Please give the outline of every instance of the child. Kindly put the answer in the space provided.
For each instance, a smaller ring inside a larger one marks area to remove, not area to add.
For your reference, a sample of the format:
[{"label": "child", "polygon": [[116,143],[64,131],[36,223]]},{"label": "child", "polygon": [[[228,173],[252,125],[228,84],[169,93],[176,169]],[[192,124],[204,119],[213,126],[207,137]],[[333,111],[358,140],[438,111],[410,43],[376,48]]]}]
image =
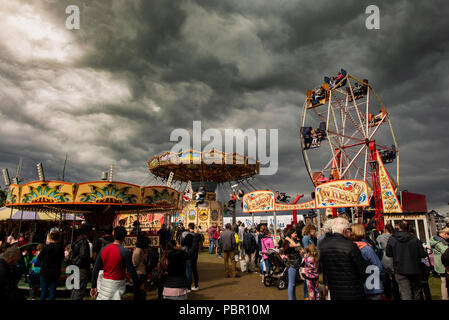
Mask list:
[{"label": "child", "polygon": [[318,253],[315,245],[311,244],[305,248],[303,273],[301,273],[301,278],[305,279],[305,284],[307,287],[308,296],[309,300],[320,300],[319,284],[318,263]]},{"label": "child", "polygon": [[33,255],[33,257],[31,261],[31,267],[29,271],[28,280],[28,282],[30,290],[30,299],[34,300],[37,296],[40,286],[40,267],[38,262],[37,261],[37,257],[42,249],[44,245],[43,244],[39,244],[36,249],[36,250]]}]

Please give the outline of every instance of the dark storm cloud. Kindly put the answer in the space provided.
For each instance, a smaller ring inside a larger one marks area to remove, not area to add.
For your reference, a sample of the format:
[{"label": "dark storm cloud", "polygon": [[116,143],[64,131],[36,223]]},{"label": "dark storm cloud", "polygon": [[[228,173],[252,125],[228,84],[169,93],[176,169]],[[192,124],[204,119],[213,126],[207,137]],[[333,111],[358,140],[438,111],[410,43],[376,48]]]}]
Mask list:
[{"label": "dark storm cloud", "polygon": [[[32,34],[23,39],[23,30],[0,34],[0,83],[2,130],[0,167],[15,168],[19,155],[25,156],[24,176],[35,179],[34,163],[43,161],[48,175],[55,177],[60,173],[65,155],[69,154],[68,179],[83,180],[95,179],[114,162],[118,168],[117,178],[141,184],[148,176],[145,162],[153,155],[171,149],[170,132],[176,128],[192,129],[192,120],[202,120],[203,128],[279,128],[279,171],[274,177],[260,177],[259,185],[289,192],[310,194],[312,187],[303,162],[298,139],[300,115],[305,91],[319,84],[324,76],[334,74],[342,67],[357,78],[368,78],[390,113],[400,149],[402,188],[427,194],[430,207],[447,211],[448,189],[444,182],[448,175],[447,94],[448,46],[448,6],[444,0],[426,1],[267,1],[258,0],[194,1],[92,1],[19,1],[3,8],[5,15],[27,18],[30,23],[43,23],[34,27],[49,36]],[[65,7],[77,3],[81,10],[81,30],[65,31]],[[365,7],[377,4],[381,11],[381,30],[365,29]],[[7,42],[19,40],[37,45],[36,55],[26,54],[26,47],[16,52]],[[29,8],[33,8],[49,25],[33,19]]]}]

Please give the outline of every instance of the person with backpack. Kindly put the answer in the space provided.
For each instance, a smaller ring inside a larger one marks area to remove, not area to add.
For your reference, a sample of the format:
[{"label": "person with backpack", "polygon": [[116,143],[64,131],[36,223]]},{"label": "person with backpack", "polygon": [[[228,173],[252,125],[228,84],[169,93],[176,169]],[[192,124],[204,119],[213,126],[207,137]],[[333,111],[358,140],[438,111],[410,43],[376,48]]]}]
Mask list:
[{"label": "person with backpack", "polygon": [[399,224],[399,230],[392,235],[388,241],[385,253],[388,257],[392,257],[396,279],[400,289],[402,300],[421,300],[421,287],[422,259],[427,257],[427,255],[420,240],[410,232],[410,226],[408,221],[402,220]]},{"label": "person with backpack", "polygon": [[[183,233],[181,239],[181,247],[187,254],[186,266],[187,282],[187,292],[199,290],[199,279],[198,270],[197,266],[198,260],[199,247],[201,239],[201,235],[198,233],[198,229],[195,229],[195,223],[188,223],[188,230]],[[191,287],[192,283],[192,274],[193,272],[194,288]]]},{"label": "person with backpack", "polygon": [[71,248],[71,253],[69,258],[71,262],[71,264],[76,265],[79,269],[79,280],[80,282],[79,289],[73,289],[71,293],[71,300],[83,300],[86,295],[87,284],[89,280],[90,276],[90,266],[92,262],[90,251],[89,237],[92,237],[93,228],[91,224],[84,223],[79,230],[79,234],[76,240],[73,244]]},{"label": "person with backpack", "polygon": [[366,240],[366,232],[363,224],[353,224],[351,226],[352,232],[350,238],[358,247],[362,255],[368,266],[377,268],[377,271],[372,269],[371,274],[374,282],[372,286],[368,287],[366,282],[364,285],[364,289],[368,300],[381,300],[381,298],[383,291],[381,283],[385,275],[382,265],[379,258],[375,252],[373,248]]},{"label": "person with backpack", "polygon": [[434,254],[434,268],[436,273],[440,276],[441,282],[441,288],[442,300],[448,300],[448,293],[447,289],[446,276],[445,277],[446,271],[444,266],[442,263],[441,258],[443,254],[449,247],[449,227],[446,226],[440,230],[438,234],[430,239],[430,243],[432,250]]},{"label": "person with backpack", "polygon": [[[256,253],[257,245],[255,238],[251,232],[246,228],[244,230],[243,241],[244,257],[246,264],[247,272],[250,273],[255,272],[255,257]],[[244,270],[241,271],[244,272]]]},{"label": "person with backpack", "polygon": [[[126,271],[128,272],[135,287],[140,287],[139,290],[144,290],[144,284],[140,281],[135,268],[132,262],[132,255],[131,251],[123,247],[122,244],[127,234],[126,230],[123,226],[119,226],[114,229],[114,242],[103,248],[96,259],[92,275],[92,287],[90,292],[90,296],[99,300],[121,300],[122,297],[126,290]],[[100,270],[104,270],[104,275],[101,281],[101,287],[97,288],[98,280],[98,275]]]}]

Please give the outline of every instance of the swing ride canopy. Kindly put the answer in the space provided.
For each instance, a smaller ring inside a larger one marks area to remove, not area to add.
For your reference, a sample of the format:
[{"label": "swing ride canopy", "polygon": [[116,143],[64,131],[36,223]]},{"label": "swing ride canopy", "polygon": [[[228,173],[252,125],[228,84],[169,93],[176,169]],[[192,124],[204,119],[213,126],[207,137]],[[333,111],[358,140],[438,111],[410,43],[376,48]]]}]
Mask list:
[{"label": "swing ride canopy", "polygon": [[171,180],[187,182],[189,181],[196,182],[210,181],[220,183],[243,180],[251,178],[255,176],[259,173],[260,163],[254,159],[234,153],[226,153],[214,150],[201,152],[190,150],[190,151],[177,153],[169,152],[154,156],[148,161],[149,169],[152,174],[163,179],[169,179],[171,173],[173,173]]}]

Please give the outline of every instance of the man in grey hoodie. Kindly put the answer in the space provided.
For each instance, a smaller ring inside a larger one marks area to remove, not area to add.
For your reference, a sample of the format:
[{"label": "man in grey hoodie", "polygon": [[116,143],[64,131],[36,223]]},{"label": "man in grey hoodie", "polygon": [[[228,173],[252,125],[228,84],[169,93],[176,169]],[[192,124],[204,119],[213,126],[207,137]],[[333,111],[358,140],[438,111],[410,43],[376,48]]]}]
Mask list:
[{"label": "man in grey hoodie", "polygon": [[399,287],[394,275],[393,258],[387,256],[385,253],[388,241],[394,232],[394,229],[390,223],[385,225],[384,233],[378,236],[376,240],[382,251],[384,253],[382,259],[382,265],[385,271],[385,275],[383,284],[384,290],[385,295],[388,300],[400,300]]}]

